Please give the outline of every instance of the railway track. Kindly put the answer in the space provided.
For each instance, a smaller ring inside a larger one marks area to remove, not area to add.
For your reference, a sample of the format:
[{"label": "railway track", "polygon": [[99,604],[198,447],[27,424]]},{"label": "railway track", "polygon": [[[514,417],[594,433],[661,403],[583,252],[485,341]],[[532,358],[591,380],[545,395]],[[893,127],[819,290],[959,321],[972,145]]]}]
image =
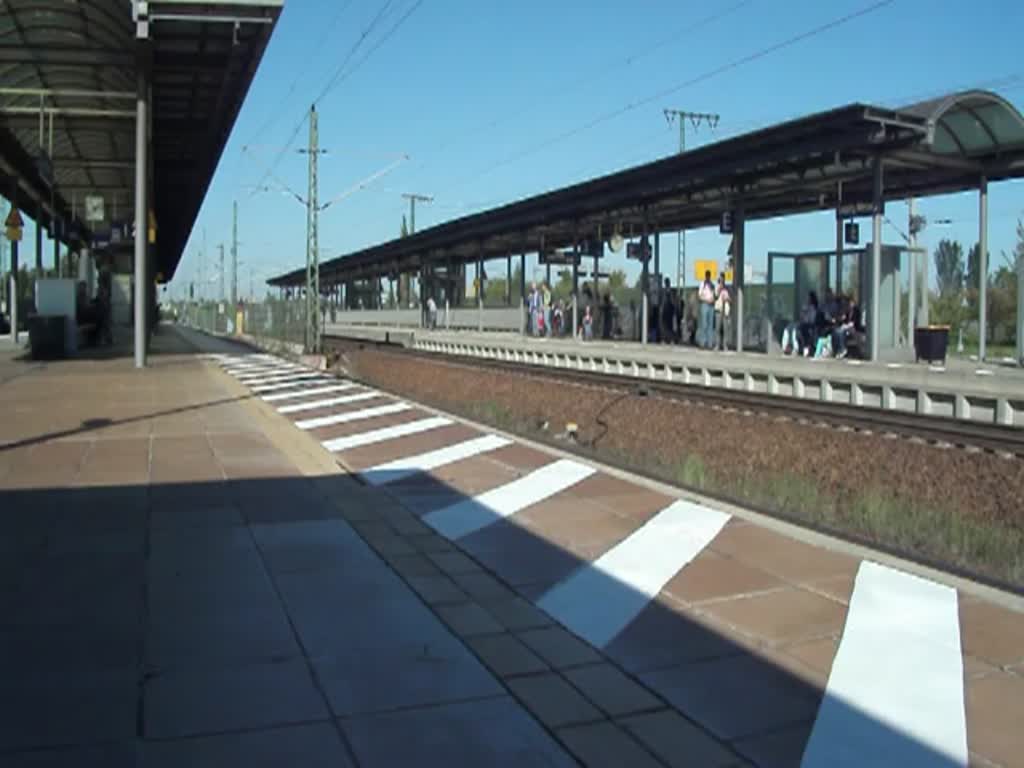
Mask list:
[{"label": "railway track", "polygon": [[[821,425],[839,429],[926,442],[937,446],[986,451],[1008,457],[1024,457],[1024,430],[1011,426],[966,421],[947,417],[906,414],[878,408],[831,402],[827,403],[753,392],[707,388],[699,385],[625,377],[621,375],[573,369],[558,369],[470,356],[431,353],[379,344],[376,349],[389,354],[420,358],[434,362],[475,369],[499,370],[512,375],[590,386],[608,391],[630,392],[640,396],[651,396],[711,406],[730,411],[761,415],[769,418]],[[326,335],[324,341],[327,349],[341,350],[346,344],[369,342]]]}]

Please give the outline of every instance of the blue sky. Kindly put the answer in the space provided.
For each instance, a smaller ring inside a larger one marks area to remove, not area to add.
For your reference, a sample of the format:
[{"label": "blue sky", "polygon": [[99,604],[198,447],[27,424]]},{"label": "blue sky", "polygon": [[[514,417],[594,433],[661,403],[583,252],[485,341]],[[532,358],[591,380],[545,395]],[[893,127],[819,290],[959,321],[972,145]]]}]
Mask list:
[{"label": "blue sky", "polygon": [[[677,150],[678,128],[666,124],[664,107],[720,113],[719,127],[687,131],[691,147],[786,119],[856,101],[894,107],[960,88],[988,86],[1024,110],[1024,65],[1019,54],[1024,4],[1010,0],[946,3],[906,0],[879,3],[868,0],[723,0],[714,3],[637,0],[633,3],[523,0],[513,3],[423,0],[396,32],[362,60],[417,0],[391,0],[380,24],[358,48],[345,75],[318,104],[321,146],[329,151],[320,164],[320,201],[329,200],[409,154],[394,170],[332,206],[321,217],[321,245],[326,258],[396,237],[408,205],[401,192],[433,194],[435,202],[417,207],[417,229],[475,211],[664,156]],[[198,274],[205,233],[208,277],[219,242],[230,243],[232,200],[239,201],[240,290],[248,292],[250,267],[259,293],[267,277],[305,262],[305,209],[281,191],[252,191],[272,165],[276,183],[306,194],[306,159],[294,150],[305,145],[308,127],[295,130],[386,0],[289,0],[219,166],[172,289],[179,294]],[[826,213],[750,223],[747,238],[748,260],[762,270],[767,250],[825,250],[834,244],[834,218]],[[930,250],[942,236],[972,243],[977,239],[977,196],[970,194],[920,200],[918,209],[930,219],[952,219],[953,225],[929,227],[923,238]],[[1011,181],[990,188],[990,247],[995,262],[1014,245],[1016,217],[1024,215],[1024,183]],[[716,229],[691,232],[688,237],[689,258],[719,258],[727,244]],[[855,19],[744,64],[729,65],[817,27],[874,5],[880,6]],[[906,222],[906,205],[894,204],[886,214],[901,226]],[[675,236],[665,235],[662,254],[676,254]],[[886,240],[896,242],[900,235],[886,226]]]}]

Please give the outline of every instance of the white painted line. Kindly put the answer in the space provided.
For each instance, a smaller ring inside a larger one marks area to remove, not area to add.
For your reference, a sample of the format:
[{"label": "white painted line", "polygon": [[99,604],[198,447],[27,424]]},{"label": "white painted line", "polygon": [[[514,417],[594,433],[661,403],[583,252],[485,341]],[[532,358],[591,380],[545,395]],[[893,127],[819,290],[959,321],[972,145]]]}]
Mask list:
[{"label": "white painted line", "polygon": [[321,417],[297,421],[295,423],[298,428],[306,430],[352,422],[376,417],[404,412],[412,408],[411,404],[398,402],[354,411],[350,411]]},{"label": "white painted line", "polygon": [[301,366],[275,366],[255,366],[243,368],[225,368],[225,371],[229,374],[240,380],[251,379],[266,376],[305,371],[310,370]]},{"label": "white painted line", "polygon": [[227,370],[241,372],[256,369],[269,369],[277,367],[296,366],[297,364],[282,360],[267,360],[255,361],[249,360],[239,361],[223,361],[222,365]]},{"label": "white painted line", "polygon": [[473,498],[469,498],[425,515],[422,519],[439,533],[450,539],[461,538],[552,496],[574,485],[595,472],[594,468],[566,459],[561,459],[529,473],[525,476]]},{"label": "white painted line", "polygon": [[308,371],[297,371],[284,374],[276,374],[253,379],[241,379],[240,382],[245,385],[251,387],[256,387],[268,384],[273,384],[282,383],[286,381],[298,381],[311,378],[322,377],[323,373]]},{"label": "white painted line", "polygon": [[316,375],[315,377],[311,377],[295,380],[294,379],[286,381],[263,385],[250,387],[252,392],[258,394],[277,390],[294,388],[313,383],[326,383],[333,380],[327,377]]},{"label": "white painted line", "polygon": [[337,397],[323,399],[277,407],[278,412],[284,414],[296,413],[305,411],[362,401],[384,396],[379,391],[373,390]]},{"label": "white painted line", "polygon": [[231,366],[224,366],[229,370],[240,376],[250,375],[255,372],[263,371],[284,370],[290,370],[299,369],[305,367],[300,365],[291,363],[271,363],[248,364]]},{"label": "white painted line", "polygon": [[661,590],[670,579],[704,550],[719,533],[730,517],[725,513],[679,499],[658,513],[630,535],[596,560],[582,567],[542,596],[537,605],[575,633],[595,646],[604,647],[633,620]]},{"label": "white painted line", "polygon": [[378,465],[362,472],[363,478],[371,485],[377,486],[400,480],[419,473],[424,472],[512,444],[511,440],[495,435],[486,435],[436,450]]},{"label": "white painted line", "polygon": [[[263,396],[261,399],[267,402],[273,402],[300,397],[306,397],[315,396],[348,390],[356,387],[356,384],[349,382],[345,382],[339,384],[303,390],[301,389],[293,392],[277,393]],[[317,382],[303,382],[306,384],[312,384]]]},{"label": "white painted line", "polygon": [[420,420],[374,430],[364,433],[337,438],[325,441],[321,444],[329,451],[338,452],[371,444],[427,431],[452,424],[452,420],[442,417],[431,417]]},{"label": "white painted line", "polygon": [[294,376],[298,374],[315,374],[320,372],[310,370],[301,366],[296,366],[293,368],[274,368],[265,370],[255,371],[251,373],[237,374],[233,377],[246,384],[260,384],[263,379],[281,378],[287,376]]},{"label": "white painted line", "polygon": [[833,662],[825,694],[803,756],[802,768],[884,765],[951,768],[968,764],[962,658],[957,594],[954,589],[865,560],[859,568],[839,648]]}]

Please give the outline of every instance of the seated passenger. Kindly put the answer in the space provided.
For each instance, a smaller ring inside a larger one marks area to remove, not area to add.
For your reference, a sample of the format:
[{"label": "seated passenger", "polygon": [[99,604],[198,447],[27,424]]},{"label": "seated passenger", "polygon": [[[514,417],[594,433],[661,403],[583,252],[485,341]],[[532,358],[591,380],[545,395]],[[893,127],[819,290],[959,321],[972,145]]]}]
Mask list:
[{"label": "seated passenger", "polygon": [[848,355],[847,340],[854,330],[853,313],[853,305],[849,297],[841,297],[839,301],[839,308],[831,334],[831,341],[834,354],[837,359],[843,359]]},{"label": "seated passenger", "polygon": [[812,291],[808,295],[808,301],[801,311],[798,321],[787,326],[783,333],[782,344],[784,354],[794,353],[809,356],[815,344],[817,336],[816,329],[820,314],[816,292]]}]

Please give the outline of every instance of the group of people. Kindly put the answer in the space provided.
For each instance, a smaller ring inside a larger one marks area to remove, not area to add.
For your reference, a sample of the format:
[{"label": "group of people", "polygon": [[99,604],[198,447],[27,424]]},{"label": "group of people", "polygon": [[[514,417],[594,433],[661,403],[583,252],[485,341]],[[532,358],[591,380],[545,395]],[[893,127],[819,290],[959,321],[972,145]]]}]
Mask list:
[{"label": "group of people", "polygon": [[781,339],[783,354],[801,355],[805,357],[825,358],[830,357],[841,359],[848,355],[851,340],[864,332],[863,313],[854,299],[847,295],[838,295],[828,288],[824,304],[820,304],[816,292],[811,291],[797,321],[786,325]]},{"label": "group of people", "polygon": [[[554,300],[550,286],[543,282],[539,285],[531,282],[530,291],[527,297],[527,334],[532,336],[561,337],[573,333],[584,340],[590,340],[594,338],[597,322],[597,314],[594,304],[594,296],[588,285],[582,288],[583,303],[578,309],[578,328],[572,329],[572,304],[561,299]],[[613,334],[615,312],[614,303],[609,293],[603,296],[601,311],[601,338],[611,339]]]},{"label": "group of people", "polygon": [[[689,304],[680,290],[674,289],[667,278],[649,294],[647,324],[648,342],[668,344],[689,343],[708,349],[724,349],[730,344],[732,296],[723,272],[715,283],[709,270],[699,288],[691,292]],[[621,312],[609,293],[605,293],[598,302],[587,284],[582,287],[577,329],[571,329],[572,311],[571,302],[553,298],[550,286],[543,282],[531,284],[527,299],[527,334],[533,336],[560,337],[573,333],[583,340],[589,340],[599,336],[606,341],[620,336],[638,340],[642,334],[641,328],[642,314],[635,301],[631,301],[627,312]]]},{"label": "group of people", "polygon": [[725,279],[725,273],[720,273],[717,283],[712,283],[712,275],[708,269],[698,291],[700,312],[697,334],[697,345],[707,349],[726,349],[731,335],[731,294]]}]

